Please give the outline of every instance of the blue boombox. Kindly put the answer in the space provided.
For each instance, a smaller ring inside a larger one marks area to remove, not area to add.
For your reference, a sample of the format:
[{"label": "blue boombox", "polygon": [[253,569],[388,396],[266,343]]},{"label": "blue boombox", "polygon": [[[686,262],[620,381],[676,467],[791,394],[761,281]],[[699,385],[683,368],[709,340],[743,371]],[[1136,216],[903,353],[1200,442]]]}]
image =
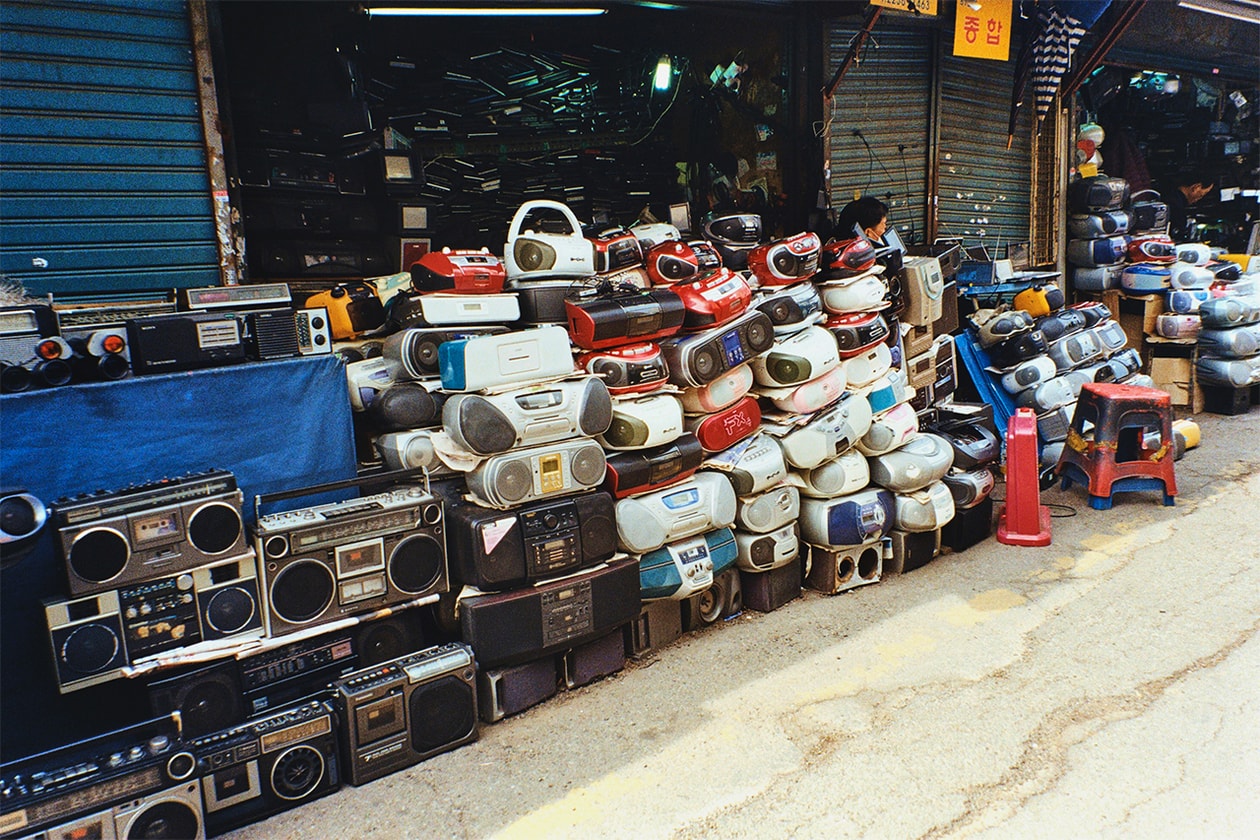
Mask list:
[{"label": "blue boombox", "polygon": [[716,577],[735,564],[738,556],[738,550],[733,531],[727,526],[693,537],[678,541],[642,555],[640,559],[640,578],[641,596],[644,600],[666,598],[680,600],[708,588]]}]

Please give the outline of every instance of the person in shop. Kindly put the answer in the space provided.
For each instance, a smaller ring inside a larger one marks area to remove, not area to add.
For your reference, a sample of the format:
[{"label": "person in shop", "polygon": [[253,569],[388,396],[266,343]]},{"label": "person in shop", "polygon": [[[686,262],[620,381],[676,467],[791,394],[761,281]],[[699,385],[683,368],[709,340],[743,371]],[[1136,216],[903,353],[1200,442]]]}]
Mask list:
[{"label": "person in shop", "polygon": [[833,234],[836,240],[852,239],[856,231],[860,231],[877,247],[883,246],[888,220],[888,205],[873,196],[863,196],[848,203],[841,211],[837,219]]},{"label": "person in shop", "polygon": [[1168,207],[1169,235],[1176,241],[1187,241],[1191,238],[1187,226],[1190,209],[1211,193],[1215,186],[1215,179],[1212,174],[1200,168],[1193,168],[1178,173],[1171,181],[1170,187],[1161,191],[1161,196]]}]

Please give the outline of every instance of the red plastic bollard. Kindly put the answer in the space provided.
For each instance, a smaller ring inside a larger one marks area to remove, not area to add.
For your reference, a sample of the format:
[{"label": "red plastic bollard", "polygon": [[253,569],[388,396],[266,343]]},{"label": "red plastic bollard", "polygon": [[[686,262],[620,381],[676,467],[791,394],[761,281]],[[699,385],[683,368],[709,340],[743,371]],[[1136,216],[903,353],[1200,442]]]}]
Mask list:
[{"label": "red plastic bollard", "polygon": [[1018,408],[1008,424],[1007,438],[1006,503],[1000,511],[997,538],[1002,544],[1027,546],[1045,546],[1051,543],[1051,520],[1049,508],[1039,503],[1039,486],[1036,413],[1030,408]]}]

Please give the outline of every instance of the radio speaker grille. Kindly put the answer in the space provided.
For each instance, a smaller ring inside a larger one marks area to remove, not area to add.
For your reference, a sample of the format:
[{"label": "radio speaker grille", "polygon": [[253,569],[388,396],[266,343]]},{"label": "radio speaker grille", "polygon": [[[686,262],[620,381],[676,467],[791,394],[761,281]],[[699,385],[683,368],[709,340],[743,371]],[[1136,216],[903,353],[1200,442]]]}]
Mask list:
[{"label": "radio speaker grille", "polygon": [[271,588],[271,606],[274,612],[285,621],[296,624],[304,623],[318,617],[332,601],[335,591],[335,581],[331,570],[326,566],[313,560],[301,560],[284,568],[275,578]]},{"label": "radio speaker grille", "polygon": [[230,505],[225,503],[210,503],[196,510],[190,518],[188,525],[188,539],[197,548],[207,554],[216,554],[224,552],[235,545],[241,534],[242,524],[240,513]]},{"label": "radio speaker grille", "polygon": [[448,675],[416,688],[409,697],[410,730],[412,750],[421,755],[426,755],[466,738],[475,730],[477,721],[474,691],[472,686],[454,675]]},{"label": "radio speaker grille", "polygon": [[579,450],[574,454],[571,464],[571,469],[573,477],[577,482],[588,487],[599,484],[603,479],[606,468],[606,462],[603,450],[598,445],[592,444]]},{"label": "radio speaker grille", "polygon": [[418,534],[405,539],[398,544],[391,555],[389,565],[389,575],[395,586],[399,589],[410,594],[419,594],[432,587],[440,578],[445,562],[444,550],[437,540],[426,534]]}]

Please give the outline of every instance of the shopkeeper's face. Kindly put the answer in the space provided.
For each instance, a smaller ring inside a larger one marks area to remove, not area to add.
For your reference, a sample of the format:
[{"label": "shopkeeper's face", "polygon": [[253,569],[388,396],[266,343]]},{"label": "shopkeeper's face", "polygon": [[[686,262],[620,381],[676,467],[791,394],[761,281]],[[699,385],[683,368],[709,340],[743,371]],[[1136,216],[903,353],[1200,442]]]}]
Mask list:
[{"label": "shopkeeper's face", "polygon": [[887,219],[883,218],[874,227],[866,228],[865,232],[868,238],[874,240],[882,240],[887,227]]}]

